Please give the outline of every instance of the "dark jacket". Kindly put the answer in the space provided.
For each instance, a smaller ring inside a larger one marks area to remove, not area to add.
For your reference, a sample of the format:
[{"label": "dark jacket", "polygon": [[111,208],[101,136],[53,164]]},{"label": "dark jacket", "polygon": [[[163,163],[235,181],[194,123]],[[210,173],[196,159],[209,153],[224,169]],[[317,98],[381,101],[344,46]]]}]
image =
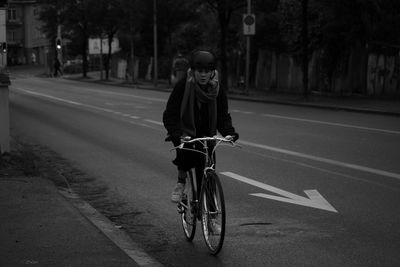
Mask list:
[{"label": "dark jacket", "polygon": [[[184,95],[186,78],[184,78],[175,86],[168,100],[166,108],[163,114],[163,121],[164,125],[172,139],[181,137],[182,133],[180,122],[181,120],[180,116],[182,99]],[[227,96],[224,88],[220,87],[218,96],[217,97],[217,129],[222,136],[231,135],[237,135],[233,126],[230,114],[228,112],[228,105]],[[203,107],[198,108],[196,104],[195,117],[195,123],[197,131],[196,137],[201,137],[207,134],[207,128],[205,121],[208,117],[208,109]]]}]

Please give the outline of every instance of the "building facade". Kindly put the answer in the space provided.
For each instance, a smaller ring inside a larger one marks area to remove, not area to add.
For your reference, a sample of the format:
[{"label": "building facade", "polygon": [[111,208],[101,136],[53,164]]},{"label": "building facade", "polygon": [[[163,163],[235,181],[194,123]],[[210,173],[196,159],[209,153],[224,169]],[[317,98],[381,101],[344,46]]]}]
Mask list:
[{"label": "building facade", "polygon": [[6,34],[7,38],[8,50],[7,57],[8,65],[35,64],[45,64],[47,59],[46,58],[48,52],[49,42],[41,30],[42,22],[39,21],[40,5],[35,0],[8,0],[7,9]]}]

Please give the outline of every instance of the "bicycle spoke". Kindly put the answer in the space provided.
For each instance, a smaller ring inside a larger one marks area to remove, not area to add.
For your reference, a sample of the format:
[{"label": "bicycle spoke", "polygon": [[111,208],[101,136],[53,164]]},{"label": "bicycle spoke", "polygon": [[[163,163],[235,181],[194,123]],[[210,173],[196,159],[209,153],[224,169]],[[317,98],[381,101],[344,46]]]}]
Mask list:
[{"label": "bicycle spoke", "polygon": [[225,210],[223,194],[221,185],[216,174],[212,174],[212,175],[204,185],[202,193],[202,201],[201,205],[202,213],[202,224],[204,240],[210,251],[214,255],[218,253],[222,247],[223,242],[224,238],[225,226]]},{"label": "bicycle spoke", "polygon": [[183,203],[179,206],[182,210],[181,215],[182,226],[184,231],[185,236],[188,241],[192,241],[194,237],[196,228],[196,210],[195,205],[196,207],[195,193],[193,185],[193,178],[191,173],[190,176],[186,185],[185,192],[185,199],[182,200]]}]

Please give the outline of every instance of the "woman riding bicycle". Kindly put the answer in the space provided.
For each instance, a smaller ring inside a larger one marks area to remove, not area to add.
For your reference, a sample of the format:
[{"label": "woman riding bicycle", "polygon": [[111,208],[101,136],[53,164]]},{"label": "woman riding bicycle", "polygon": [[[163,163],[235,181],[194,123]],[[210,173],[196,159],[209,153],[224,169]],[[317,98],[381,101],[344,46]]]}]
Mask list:
[{"label": "woman riding bicycle", "polygon": [[[218,81],[218,74],[216,70],[216,58],[210,51],[198,50],[192,53],[190,61],[190,68],[187,72],[186,77],[176,84],[168,100],[166,108],[163,114],[163,123],[168,132],[168,136],[167,141],[172,141],[175,147],[181,144],[181,137],[186,136],[194,137],[214,136],[219,131],[222,136],[231,136],[232,140],[236,141],[239,136],[232,125],[231,115],[228,112],[228,103],[225,89],[221,87]],[[176,159],[172,162],[178,167],[178,181],[172,193],[171,200],[176,203],[181,200],[185,185],[188,170],[196,166],[204,164],[204,158],[198,153],[177,149]],[[194,149],[202,149],[195,145]]]}]

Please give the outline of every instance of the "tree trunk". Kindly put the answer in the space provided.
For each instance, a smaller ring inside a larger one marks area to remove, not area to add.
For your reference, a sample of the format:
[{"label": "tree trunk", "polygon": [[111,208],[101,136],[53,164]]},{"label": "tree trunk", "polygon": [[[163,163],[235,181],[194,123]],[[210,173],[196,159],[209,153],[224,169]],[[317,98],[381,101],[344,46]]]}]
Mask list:
[{"label": "tree trunk", "polygon": [[82,65],[83,77],[86,78],[87,76],[88,65],[87,58],[87,54],[88,40],[87,27],[87,23],[84,23],[82,30],[82,39],[83,37],[82,46],[82,60],[83,67]]},{"label": "tree trunk", "polygon": [[85,41],[87,40],[83,41],[82,52],[82,59],[83,61],[82,60],[83,67],[82,65],[83,77],[86,78],[87,76],[88,63],[87,60],[87,41]]},{"label": "tree trunk", "polygon": [[105,79],[108,80],[109,80],[110,65],[111,61],[112,53],[112,47],[111,47],[113,39],[113,34],[112,34],[108,36],[108,51],[106,61],[105,72],[106,76]]},{"label": "tree trunk", "polygon": [[131,63],[131,70],[130,68],[132,83],[135,83],[135,70],[134,53],[134,41],[133,32],[131,32],[130,44],[131,48],[130,56],[131,60],[130,59]]}]

